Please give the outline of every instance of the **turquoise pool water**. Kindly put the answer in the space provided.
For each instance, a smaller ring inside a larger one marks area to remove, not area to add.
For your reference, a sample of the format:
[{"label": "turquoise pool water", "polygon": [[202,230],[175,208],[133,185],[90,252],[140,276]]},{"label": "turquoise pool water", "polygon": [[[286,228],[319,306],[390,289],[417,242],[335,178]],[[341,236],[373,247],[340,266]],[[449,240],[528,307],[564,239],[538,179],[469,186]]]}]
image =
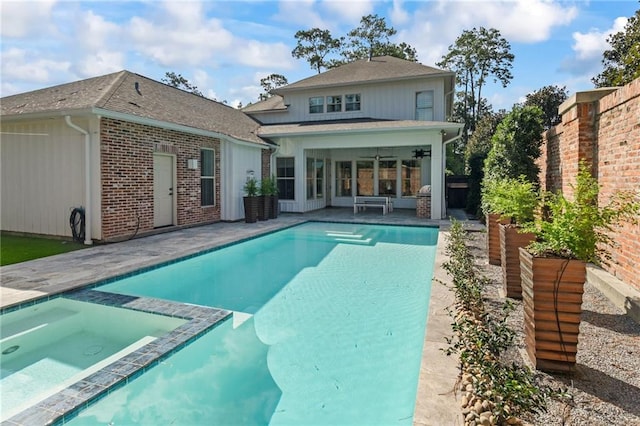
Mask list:
[{"label": "turquoise pool water", "polygon": [[185,323],[184,320],[58,298],[0,316],[0,421],[4,421],[26,408],[30,407],[110,363],[117,357],[121,357],[152,341],[157,337]]},{"label": "turquoise pool water", "polygon": [[411,424],[413,415],[438,230],[430,228],[345,224],[308,223],[134,276],[103,286],[99,290],[167,299],[234,310],[236,316],[127,385],[115,391],[80,413],[70,424]]}]

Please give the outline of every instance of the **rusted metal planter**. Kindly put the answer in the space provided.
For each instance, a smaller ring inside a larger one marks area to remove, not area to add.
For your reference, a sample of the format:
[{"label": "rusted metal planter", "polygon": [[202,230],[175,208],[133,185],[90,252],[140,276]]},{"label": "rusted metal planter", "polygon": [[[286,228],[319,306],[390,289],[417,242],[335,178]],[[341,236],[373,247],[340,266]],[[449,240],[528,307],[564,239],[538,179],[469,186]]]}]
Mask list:
[{"label": "rusted metal planter", "polygon": [[535,234],[531,233],[523,233],[519,232],[520,228],[516,225],[504,224],[499,224],[499,232],[501,255],[501,264],[503,275],[503,288],[507,297],[518,299],[522,299],[521,274],[519,248],[528,246],[531,242],[535,240]]},{"label": "rusted metal planter", "polygon": [[487,240],[487,247],[489,264],[500,266],[501,264],[500,242],[499,229],[499,224],[506,224],[510,222],[506,219],[501,219],[499,214],[486,214]]},{"label": "rusted metal planter", "polygon": [[520,248],[521,273],[524,314],[525,341],[529,357],[536,369],[563,372],[571,371],[575,368],[584,284],[586,276],[586,267],[583,261],[549,257],[535,257],[524,248]]}]

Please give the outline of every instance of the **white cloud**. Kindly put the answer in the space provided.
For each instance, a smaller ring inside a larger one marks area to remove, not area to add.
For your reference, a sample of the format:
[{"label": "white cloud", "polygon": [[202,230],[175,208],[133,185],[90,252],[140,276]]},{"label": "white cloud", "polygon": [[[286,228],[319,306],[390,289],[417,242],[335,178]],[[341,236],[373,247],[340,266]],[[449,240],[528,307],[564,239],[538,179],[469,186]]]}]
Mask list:
[{"label": "white cloud", "polygon": [[322,4],[324,10],[325,10],[342,21],[355,24],[359,23],[362,17],[367,15],[373,13],[374,7],[372,0],[352,0],[348,1],[340,0],[324,0]]},{"label": "white cloud", "polygon": [[52,28],[51,23],[51,11],[57,0],[48,0],[32,1],[28,2],[16,0],[17,1],[4,1],[0,2],[0,35],[3,37],[24,37],[30,35],[41,34]]},{"label": "white cloud", "polygon": [[76,34],[75,40],[86,49],[91,50],[99,50],[104,49],[105,45],[109,43],[118,45],[117,41],[120,37],[121,31],[121,27],[114,23],[106,21],[102,16],[97,15],[92,11],[88,11],[82,14],[81,18],[77,21]]},{"label": "white cloud", "polygon": [[393,0],[393,6],[389,13],[391,20],[391,26],[398,26],[406,24],[410,20],[410,16],[408,12],[403,8],[403,0]]},{"label": "white cloud", "polygon": [[592,29],[587,33],[574,32],[572,36],[574,40],[572,48],[576,53],[577,58],[580,60],[587,60],[595,58],[600,60],[604,51],[610,48],[607,38],[612,34],[614,34],[624,30],[624,28],[627,22],[627,18],[623,17],[619,17],[614,22],[612,28],[604,31],[599,31],[596,29]]},{"label": "white cloud", "polygon": [[272,68],[276,66],[280,69],[290,69],[294,67],[294,61],[291,55],[291,48],[287,45],[283,43],[265,43],[254,40],[236,40],[233,52],[234,59],[240,64],[251,67],[258,68]]},{"label": "white cloud", "polygon": [[119,71],[125,68],[124,63],[125,61],[124,54],[120,52],[110,51],[97,51],[89,53],[78,62],[77,67],[79,74],[83,77],[91,77]]},{"label": "white cloud", "polygon": [[[552,29],[557,26],[569,24],[577,15],[577,10],[575,6],[566,7],[548,0],[503,0],[487,1],[483,0],[454,2],[448,2],[441,0],[438,10],[446,11],[447,15],[456,17],[454,25],[456,25],[460,34],[463,30],[481,26],[498,29],[509,42],[525,42],[530,43],[543,41],[549,38]],[[451,21],[446,23],[451,26]]]},{"label": "white cloud", "polygon": [[27,81],[41,83],[46,83],[50,81],[52,74],[69,71],[72,63],[66,60],[58,61],[41,57],[38,53],[28,52],[24,50],[15,48],[10,49],[2,52],[1,60],[2,80]]},{"label": "white cloud", "polygon": [[315,0],[298,0],[294,1],[288,0],[281,0],[278,4],[278,12],[274,15],[274,19],[285,22],[289,25],[299,25],[301,29],[322,28],[335,29],[335,25],[329,25],[320,17],[319,13],[314,10],[316,4]]}]

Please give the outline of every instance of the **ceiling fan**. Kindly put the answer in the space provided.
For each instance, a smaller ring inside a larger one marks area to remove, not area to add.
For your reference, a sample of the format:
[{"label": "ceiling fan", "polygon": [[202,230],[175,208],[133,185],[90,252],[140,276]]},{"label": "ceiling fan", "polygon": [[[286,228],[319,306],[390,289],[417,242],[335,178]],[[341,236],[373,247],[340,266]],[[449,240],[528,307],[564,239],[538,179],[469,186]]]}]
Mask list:
[{"label": "ceiling fan", "polygon": [[384,158],[395,158],[395,156],[391,155],[379,155],[379,150],[377,147],[376,151],[376,155],[374,156],[363,156],[359,158],[371,158],[376,160],[377,161]]}]

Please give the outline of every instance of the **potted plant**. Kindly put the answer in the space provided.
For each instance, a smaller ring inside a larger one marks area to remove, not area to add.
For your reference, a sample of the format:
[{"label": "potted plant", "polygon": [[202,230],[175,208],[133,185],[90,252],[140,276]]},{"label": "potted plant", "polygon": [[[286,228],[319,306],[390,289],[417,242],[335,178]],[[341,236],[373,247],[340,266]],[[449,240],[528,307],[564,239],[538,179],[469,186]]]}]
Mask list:
[{"label": "potted plant", "polygon": [[258,220],[268,220],[270,217],[272,208],[271,207],[272,200],[271,197],[271,187],[270,178],[267,177],[262,179],[259,186],[259,192],[260,204]]},{"label": "potted plant", "polygon": [[519,248],[528,246],[536,237],[533,233],[522,227],[534,220],[534,213],[538,203],[538,192],[535,184],[528,181],[523,175],[516,179],[506,179],[502,184],[502,195],[496,202],[499,206],[502,221],[499,225],[499,238],[504,291],[507,297],[520,299],[522,297]]},{"label": "potted plant", "polygon": [[499,234],[499,223],[508,223],[508,219],[502,216],[501,206],[500,208],[501,199],[505,197],[504,179],[485,179],[482,184],[482,191],[481,208],[485,215],[487,234],[487,248],[489,264],[496,265],[501,265],[500,239]]},{"label": "potted plant", "polygon": [[247,179],[243,188],[245,193],[245,197],[243,197],[244,206],[245,214],[245,223],[254,223],[257,221],[259,208],[258,185],[257,181],[253,176]]},{"label": "potted plant", "polygon": [[271,209],[269,213],[269,218],[274,219],[278,217],[279,206],[278,201],[278,194],[277,181],[274,175],[271,177],[266,179],[268,183],[268,194],[271,199]]},{"label": "potted plant", "polygon": [[627,220],[636,222],[640,211],[640,205],[631,194],[617,193],[606,206],[598,206],[599,185],[592,176],[586,163],[581,160],[572,202],[560,194],[545,195],[544,205],[549,215],[549,219],[538,218],[531,227],[537,239],[526,248],[521,248],[520,253],[524,314],[525,341],[530,359],[537,369],[556,371],[571,371],[575,367],[583,290],[586,277],[586,262],[597,263],[608,257],[606,248],[614,243],[608,233],[616,223]]}]

